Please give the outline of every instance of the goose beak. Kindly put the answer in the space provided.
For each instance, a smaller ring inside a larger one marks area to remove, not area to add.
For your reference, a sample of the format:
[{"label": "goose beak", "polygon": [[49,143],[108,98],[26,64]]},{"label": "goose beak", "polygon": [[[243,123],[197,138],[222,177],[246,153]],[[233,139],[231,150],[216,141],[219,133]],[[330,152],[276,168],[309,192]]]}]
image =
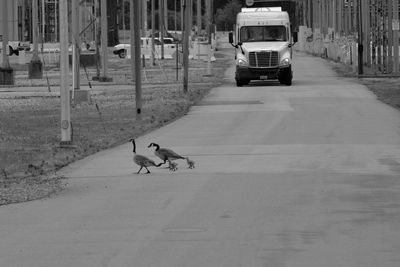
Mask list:
[{"label": "goose beak", "polygon": [[153,144],[154,143],[150,143],[148,146],[149,149]]}]

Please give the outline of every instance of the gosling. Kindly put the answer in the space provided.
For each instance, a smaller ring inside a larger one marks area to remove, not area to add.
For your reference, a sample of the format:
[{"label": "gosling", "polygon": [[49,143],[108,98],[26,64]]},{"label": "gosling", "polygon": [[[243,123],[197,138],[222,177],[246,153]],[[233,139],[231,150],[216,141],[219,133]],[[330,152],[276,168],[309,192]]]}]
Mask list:
[{"label": "gosling", "polygon": [[194,169],[195,167],[195,163],[192,159],[191,161],[187,156],[186,159],[188,166],[189,169]]}]

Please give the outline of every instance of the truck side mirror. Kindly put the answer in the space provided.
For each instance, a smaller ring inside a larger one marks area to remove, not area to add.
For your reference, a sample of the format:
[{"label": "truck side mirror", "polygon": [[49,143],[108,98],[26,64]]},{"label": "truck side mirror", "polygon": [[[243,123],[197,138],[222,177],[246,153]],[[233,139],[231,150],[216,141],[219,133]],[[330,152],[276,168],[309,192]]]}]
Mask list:
[{"label": "truck side mirror", "polygon": [[294,43],[298,42],[298,32],[293,32],[293,41]]},{"label": "truck side mirror", "polygon": [[233,33],[231,32],[229,32],[229,43],[233,44]]}]

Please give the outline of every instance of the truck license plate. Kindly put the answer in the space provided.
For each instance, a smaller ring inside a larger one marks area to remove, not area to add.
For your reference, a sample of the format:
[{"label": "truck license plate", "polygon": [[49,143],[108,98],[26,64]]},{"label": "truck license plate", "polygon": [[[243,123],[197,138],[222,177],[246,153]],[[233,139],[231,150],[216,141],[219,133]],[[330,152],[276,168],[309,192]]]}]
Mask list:
[{"label": "truck license plate", "polygon": [[269,77],[265,75],[261,75],[263,76],[260,76],[260,80],[267,80],[268,78]]}]

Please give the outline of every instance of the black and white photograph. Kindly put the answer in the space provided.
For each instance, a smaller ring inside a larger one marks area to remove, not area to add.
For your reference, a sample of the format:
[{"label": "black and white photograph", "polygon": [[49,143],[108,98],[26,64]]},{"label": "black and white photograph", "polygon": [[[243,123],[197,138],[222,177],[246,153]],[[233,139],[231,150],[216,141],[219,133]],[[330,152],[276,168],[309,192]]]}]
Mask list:
[{"label": "black and white photograph", "polygon": [[400,267],[400,0],[17,0],[0,0],[0,267]]}]

